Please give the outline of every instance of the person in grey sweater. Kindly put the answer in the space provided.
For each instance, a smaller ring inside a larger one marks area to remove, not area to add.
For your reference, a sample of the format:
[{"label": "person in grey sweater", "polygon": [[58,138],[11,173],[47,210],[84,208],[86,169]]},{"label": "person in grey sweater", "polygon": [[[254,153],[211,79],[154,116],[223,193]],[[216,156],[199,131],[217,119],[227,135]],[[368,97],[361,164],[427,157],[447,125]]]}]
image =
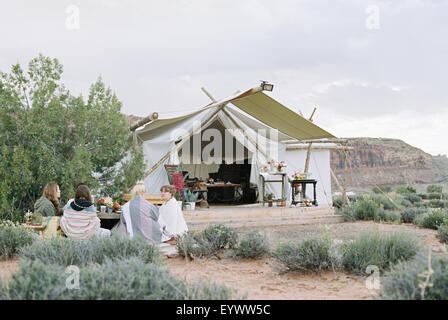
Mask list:
[{"label": "person in grey sweater", "polygon": [[35,203],[34,208],[34,212],[35,214],[39,213],[43,216],[55,216],[62,215],[63,210],[59,208],[60,189],[57,183],[52,182],[47,184],[44,188],[42,197],[38,199]]}]

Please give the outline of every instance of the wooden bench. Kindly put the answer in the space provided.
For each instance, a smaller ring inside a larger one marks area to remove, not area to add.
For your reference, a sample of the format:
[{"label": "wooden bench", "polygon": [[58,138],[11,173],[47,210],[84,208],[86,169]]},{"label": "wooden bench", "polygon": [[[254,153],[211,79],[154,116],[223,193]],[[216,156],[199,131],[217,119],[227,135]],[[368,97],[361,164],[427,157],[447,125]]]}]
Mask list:
[{"label": "wooden bench", "polygon": [[[161,195],[153,194],[145,194],[144,197],[145,199],[155,205],[161,205],[166,201],[162,199]],[[126,202],[130,200],[132,198],[132,194],[124,194],[124,199]]]}]

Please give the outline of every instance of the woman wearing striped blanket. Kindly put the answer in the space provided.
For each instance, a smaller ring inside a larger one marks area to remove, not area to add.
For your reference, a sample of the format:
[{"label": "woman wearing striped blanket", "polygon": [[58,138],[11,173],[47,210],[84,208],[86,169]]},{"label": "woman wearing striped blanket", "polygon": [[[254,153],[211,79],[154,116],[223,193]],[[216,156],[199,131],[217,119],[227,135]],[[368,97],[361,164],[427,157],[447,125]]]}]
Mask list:
[{"label": "woman wearing striped blanket", "polygon": [[136,236],[142,236],[152,243],[160,243],[168,240],[173,236],[166,233],[164,229],[165,225],[163,221],[160,218],[158,208],[144,198],[144,196],[146,189],[143,181],[138,181],[132,192],[133,198],[122,207],[122,214],[120,218],[120,225],[119,229],[121,234],[132,238]]},{"label": "woman wearing striped blanket", "polygon": [[97,215],[89,188],[84,184],[79,184],[76,190],[74,200],[69,203],[65,208],[60,224],[61,228],[67,237],[74,239],[88,239],[94,235],[99,236],[110,236],[110,230],[100,228],[100,220]]}]

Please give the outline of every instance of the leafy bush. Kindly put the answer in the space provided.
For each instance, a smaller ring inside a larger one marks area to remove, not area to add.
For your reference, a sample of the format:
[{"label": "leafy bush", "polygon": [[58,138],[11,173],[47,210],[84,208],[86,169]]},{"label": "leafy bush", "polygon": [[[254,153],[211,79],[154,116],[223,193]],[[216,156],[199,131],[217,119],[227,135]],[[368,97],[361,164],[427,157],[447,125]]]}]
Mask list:
[{"label": "leafy bush", "polygon": [[79,268],[79,289],[69,289],[66,284],[75,285],[74,281],[70,277],[71,271],[63,266],[55,264],[46,264],[41,261],[35,261],[25,260],[21,263],[19,271],[13,275],[12,281],[6,286],[0,289],[0,298],[6,299],[29,300],[65,300],[69,299],[96,300],[157,300],[214,299],[231,299],[235,292],[231,289],[208,282],[198,281],[191,285],[172,276],[168,270],[154,264],[145,262],[137,257],[121,260],[114,260],[106,259],[102,265],[87,265]]},{"label": "leafy bush", "polygon": [[236,229],[231,227],[228,227],[222,224],[217,224],[215,225],[211,225],[202,231],[202,233],[205,239],[210,242],[215,250],[218,250],[224,248],[233,248],[237,245],[238,241],[238,233]]},{"label": "leafy bush", "polygon": [[448,244],[448,220],[446,221],[438,227],[438,232],[437,230],[436,238],[438,238],[440,242],[447,244]]},{"label": "leafy bush", "polygon": [[400,223],[401,221],[401,214],[398,212],[397,211],[385,210],[381,208],[380,208],[378,212],[378,220],[387,222]]},{"label": "leafy bush", "polygon": [[431,208],[445,208],[447,206],[447,202],[442,200],[431,200],[428,202],[428,206]]},{"label": "leafy bush", "polygon": [[205,257],[217,254],[221,249],[228,248],[235,248],[238,242],[238,233],[236,229],[220,224],[215,225],[211,225],[199,233],[187,232],[176,238],[176,244],[179,254],[183,256],[187,256],[192,258],[197,257]]},{"label": "leafy bush", "polygon": [[400,186],[396,188],[395,192],[399,194],[403,194],[404,195],[412,193],[416,193],[416,189],[410,186]]},{"label": "leafy bush", "polygon": [[104,238],[93,237],[88,240],[76,240],[65,238],[52,238],[42,241],[37,241],[30,245],[21,249],[20,254],[23,257],[32,260],[39,260],[45,263],[54,264],[58,264],[64,266],[72,265],[83,266],[92,263],[96,263],[101,264],[106,258],[115,259],[121,259],[131,257],[138,257],[147,263],[161,263],[162,259],[157,246],[149,243],[146,239],[139,237],[132,239],[116,236]]},{"label": "leafy bush", "polygon": [[392,187],[390,186],[375,186],[372,190],[373,192],[377,194],[388,193],[392,191]]},{"label": "leafy bush", "polygon": [[332,259],[330,253],[330,242],[324,239],[308,239],[296,244],[292,243],[279,243],[273,251],[273,256],[282,263],[290,270],[309,271],[327,269],[332,267]]},{"label": "leafy bush", "polygon": [[342,215],[344,219],[345,222],[352,222],[357,220],[356,211],[356,204],[352,203],[350,203],[350,204],[341,208],[337,209],[337,214]]},{"label": "leafy bush", "polygon": [[404,209],[401,213],[401,218],[402,222],[407,223],[413,223],[415,218],[419,215],[428,211],[428,209],[424,208],[417,208],[411,207],[413,208],[408,208]]},{"label": "leafy bush", "polygon": [[0,259],[6,259],[11,258],[16,255],[21,247],[31,244],[33,242],[34,238],[32,234],[29,230],[22,226],[13,225],[9,225],[5,223],[0,228]]},{"label": "leafy bush", "polygon": [[441,185],[429,185],[428,187],[427,185],[427,190],[426,190],[428,194],[434,193],[441,194],[443,190],[443,186]]},{"label": "leafy bush", "polygon": [[196,233],[188,231],[180,236],[176,237],[176,246],[178,251],[181,256],[193,258],[198,258],[210,256],[216,254],[217,252],[216,248],[208,241],[204,238],[202,233]]},{"label": "leafy bush", "polygon": [[441,200],[443,198],[443,194],[439,193],[429,193],[428,195],[428,199],[433,200]]},{"label": "leafy bush", "polygon": [[401,260],[408,260],[416,255],[420,247],[418,240],[414,235],[406,233],[393,233],[386,236],[376,232],[363,232],[353,241],[345,243],[343,251],[342,262],[344,268],[357,273],[364,274],[368,265],[375,265],[381,270],[388,269],[391,265],[396,263]]},{"label": "leafy bush", "polygon": [[423,199],[428,199],[429,195],[428,197],[428,194],[424,193],[419,193],[418,196]]},{"label": "leafy bush", "polygon": [[429,261],[428,255],[421,251],[415,258],[410,261],[404,262],[400,262],[396,265],[392,267],[390,271],[386,273],[382,281],[382,286],[380,294],[380,299],[395,300],[419,300],[423,299],[430,300],[448,300],[448,258],[444,256],[431,255],[430,264],[433,272],[429,279],[430,285],[425,284],[425,275],[428,271]]},{"label": "leafy bush", "polygon": [[366,200],[358,200],[356,204],[355,211],[355,215],[357,220],[378,220],[379,216],[379,207],[377,203],[370,199]]},{"label": "leafy bush", "polygon": [[446,221],[448,220],[448,211],[436,210],[431,210],[417,217],[414,221],[419,227],[432,229],[437,230],[438,227]]},{"label": "leafy bush", "polygon": [[405,199],[412,203],[413,204],[417,203],[422,201],[422,198],[419,196],[415,194],[409,194],[404,197],[404,199]]},{"label": "leafy bush", "polygon": [[405,207],[412,207],[413,205],[414,204],[410,201],[406,199],[404,199],[401,201],[401,205]]},{"label": "leafy bush", "polygon": [[236,254],[238,257],[249,258],[254,258],[252,259],[260,258],[268,254],[269,254],[269,242],[266,234],[262,233],[257,230],[248,232],[239,243],[236,249]]},{"label": "leafy bush", "polygon": [[334,197],[333,200],[333,207],[338,208],[338,209],[342,207],[343,202],[341,197]]}]

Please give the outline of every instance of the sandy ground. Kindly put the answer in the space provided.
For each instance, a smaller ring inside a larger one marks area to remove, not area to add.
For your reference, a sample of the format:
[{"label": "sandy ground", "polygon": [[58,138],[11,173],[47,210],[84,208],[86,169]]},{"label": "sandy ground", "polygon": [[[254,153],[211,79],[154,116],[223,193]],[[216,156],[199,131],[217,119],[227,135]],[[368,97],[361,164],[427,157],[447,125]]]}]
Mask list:
[{"label": "sandy ground", "polygon": [[[341,272],[326,271],[319,273],[306,273],[292,272],[280,274],[276,271],[278,265],[273,258],[266,258],[259,260],[207,259],[198,259],[189,261],[178,256],[173,258],[165,258],[166,264],[172,273],[182,279],[193,281],[199,277],[209,279],[221,284],[234,288],[241,295],[245,294],[248,299],[286,300],[309,299],[350,299],[363,300],[373,298],[376,293],[365,286],[366,278],[357,275]],[[351,239],[364,230],[377,230],[383,233],[398,231],[410,232],[416,234],[425,246],[440,247],[441,245],[435,237],[436,231],[427,229],[421,229],[409,224],[398,225],[372,222],[360,222],[325,225],[313,225],[267,228],[257,228],[268,235],[271,247],[282,241],[298,241],[319,235],[328,234],[334,239]],[[18,270],[19,259],[0,261],[0,279],[9,280],[13,272]],[[252,229],[239,229],[242,234]]]}]

